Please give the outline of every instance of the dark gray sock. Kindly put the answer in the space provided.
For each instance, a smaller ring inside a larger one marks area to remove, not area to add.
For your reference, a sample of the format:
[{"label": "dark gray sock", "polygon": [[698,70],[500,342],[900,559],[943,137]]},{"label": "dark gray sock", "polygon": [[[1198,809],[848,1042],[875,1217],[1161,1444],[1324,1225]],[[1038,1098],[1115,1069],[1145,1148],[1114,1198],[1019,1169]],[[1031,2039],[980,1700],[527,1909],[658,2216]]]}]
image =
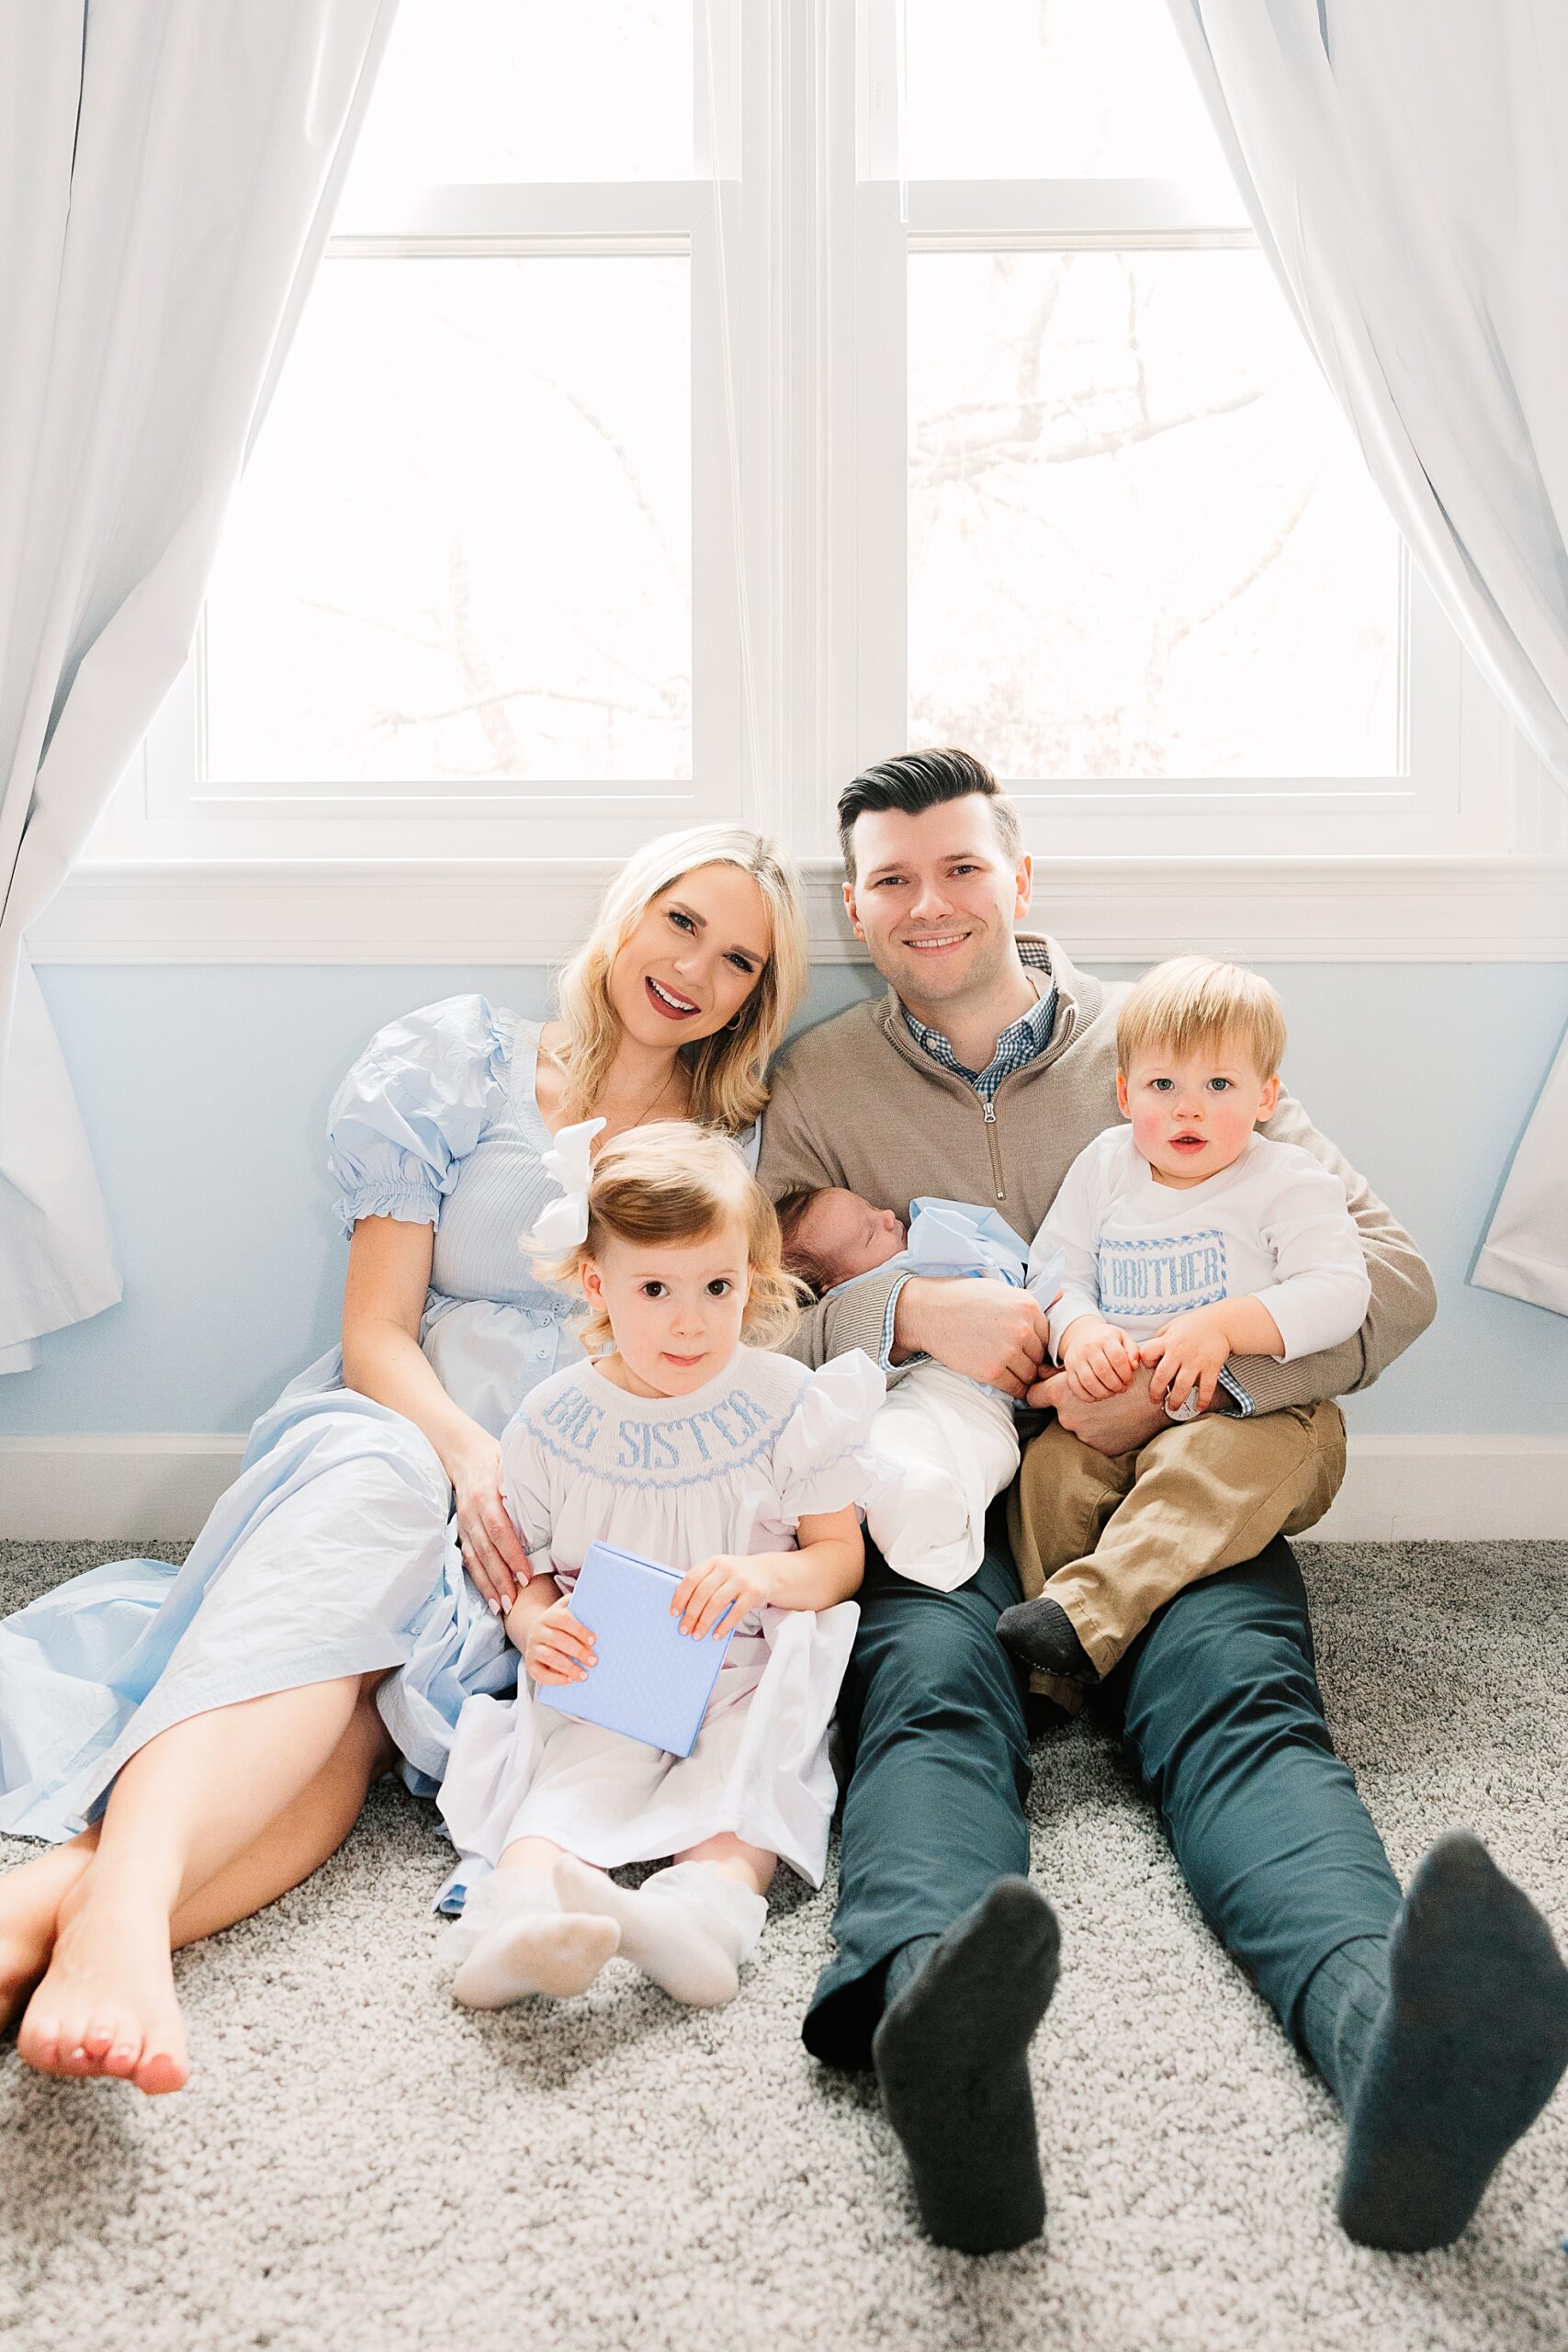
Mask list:
[{"label": "dark gray sock", "polygon": [[1066,1612],[1056,1602],[1043,1594],[1033,1600],[1016,1604],[1002,1611],[998,1620],[998,1633],[1004,1647],[1033,1667],[1079,1682],[1097,1683],[1100,1676],[1083,1647]]},{"label": "dark gray sock", "polygon": [[1438,1840],[1420,1863],[1387,1941],[1387,1990],[1356,2064],[1355,2048],[1362,2034],[1359,2006],[1340,2006],[1325,2074],[1339,2069],[1346,2080],[1347,2147],[1338,2196],[1340,2223],[1357,2242],[1391,2250],[1421,2251],[1451,2244],[1468,2223],[1499,2161],[1539,2115],[1568,2064],[1568,1975],[1545,1920],[1470,1832],[1451,1832]]},{"label": "dark gray sock", "polygon": [[1356,1939],[1330,1953],[1310,1978],[1302,2005],[1302,2035],[1315,2068],[1348,2113],[1388,1993],[1388,1939],[1385,1936]]},{"label": "dark gray sock", "polygon": [[1044,2220],[1044,2197],[1027,2059],[1029,2042],[1055,1987],[1060,1934],[1050,1905],[1025,1878],[1004,1877],[939,1939],[919,1939],[895,1954],[888,1974],[888,2003],[873,2041],[873,2058],[886,2112],[908,2161],[922,2226],[936,2244],[976,2255],[1018,2247],[1039,2235]]}]

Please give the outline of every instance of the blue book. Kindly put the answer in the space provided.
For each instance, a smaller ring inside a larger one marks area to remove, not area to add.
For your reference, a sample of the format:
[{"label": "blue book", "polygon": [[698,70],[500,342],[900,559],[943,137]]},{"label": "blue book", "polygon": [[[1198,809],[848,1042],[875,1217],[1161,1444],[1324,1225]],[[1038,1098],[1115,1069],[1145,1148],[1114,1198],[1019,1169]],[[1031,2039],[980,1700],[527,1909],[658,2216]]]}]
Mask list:
[{"label": "blue book", "polygon": [[595,1662],[581,1682],[536,1686],[536,1702],[682,1758],[690,1754],[731,1640],[729,1632],[697,1638],[682,1632],[670,1609],[682,1573],[597,1541],[590,1546],[570,1599],[571,1614],[597,1635]]}]

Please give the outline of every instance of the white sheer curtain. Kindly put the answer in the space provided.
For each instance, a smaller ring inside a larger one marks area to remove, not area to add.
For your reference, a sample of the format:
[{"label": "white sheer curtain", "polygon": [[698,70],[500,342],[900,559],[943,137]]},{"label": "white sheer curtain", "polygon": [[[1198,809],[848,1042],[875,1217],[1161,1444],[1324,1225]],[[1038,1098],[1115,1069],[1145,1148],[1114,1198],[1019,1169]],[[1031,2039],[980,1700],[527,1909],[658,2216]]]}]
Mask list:
[{"label": "white sheer curtain", "polygon": [[0,8],[0,1370],[29,1363],[35,1339],[100,1311],[121,1295],[114,1250],[81,1121],[25,944],[25,933],[56,891],[187,654],[229,500],[318,263],[398,0],[43,0]]},{"label": "white sheer curtain", "polygon": [[[1173,13],[1257,229],[1414,556],[1472,654],[1560,784],[1568,788],[1568,9],[1559,0],[1169,0]],[[1472,1280],[1568,1315],[1568,1047],[1552,1071],[1517,1157]]]}]

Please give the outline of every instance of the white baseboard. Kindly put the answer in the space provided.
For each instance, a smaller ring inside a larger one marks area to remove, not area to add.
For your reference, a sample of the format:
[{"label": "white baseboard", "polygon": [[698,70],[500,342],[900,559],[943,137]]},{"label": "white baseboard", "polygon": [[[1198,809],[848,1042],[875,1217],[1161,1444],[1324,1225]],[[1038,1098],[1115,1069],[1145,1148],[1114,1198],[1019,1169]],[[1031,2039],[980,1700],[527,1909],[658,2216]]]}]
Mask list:
[{"label": "white baseboard", "polygon": [[0,1439],[0,1540],[140,1542],[151,1538],[188,1539],[199,1531],[213,1505],[238,1472],[246,1440],[243,1433],[104,1433]]},{"label": "white baseboard", "polygon": [[[1351,1437],[1347,1483],[1329,1515],[1313,1532],[1314,1542],[1568,1540],[1568,1438],[1460,1436]],[[237,1471],[245,1441],[241,1434],[112,1434],[0,1439],[0,1539],[41,1541],[177,1539],[193,1536]]]},{"label": "white baseboard", "polygon": [[1312,1542],[1568,1540],[1568,1437],[1439,1435],[1436,1436],[1351,1436],[1347,1480],[1331,1511],[1312,1532]]}]

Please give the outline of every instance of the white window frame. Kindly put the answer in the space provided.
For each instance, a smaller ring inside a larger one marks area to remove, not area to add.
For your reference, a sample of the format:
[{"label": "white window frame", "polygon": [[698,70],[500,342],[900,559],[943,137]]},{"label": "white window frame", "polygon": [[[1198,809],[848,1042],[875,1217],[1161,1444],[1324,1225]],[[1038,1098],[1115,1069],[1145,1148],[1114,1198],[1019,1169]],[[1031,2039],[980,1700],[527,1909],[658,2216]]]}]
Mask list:
[{"label": "white window frame", "polygon": [[[859,550],[862,743],[897,742],[908,726],[908,398],[906,294],[909,256],[933,253],[1258,250],[1258,238],[1236,206],[1169,179],[936,181],[907,178],[900,151],[897,0],[864,0],[861,12],[854,239],[863,533]],[[1007,780],[1032,848],[1054,857],[1104,857],[1115,843],[1134,844],[1137,856],[1190,856],[1194,841],[1231,856],[1278,857],[1495,852],[1512,846],[1513,733],[1430,593],[1402,548],[1399,772],[1386,779],[1224,777],[1155,781]]]},{"label": "white window frame", "polygon": [[693,760],[690,780],[590,779],[231,785],[205,781],[205,616],[194,649],[92,844],[100,856],[202,861],[444,858],[559,860],[631,845],[678,826],[734,814],[735,780],[749,764],[738,449],[742,426],[732,387],[734,273],[725,255],[739,229],[741,0],[695,0],[693,177],[677,181],[440,184],[401,202],[381,199],[357,216],[345,204],[325,252],[327,264],[433,258],[681,256],[690,267],[691,359]]},{"label": "white window frame", "polygon": [[[859,956],[841,914],[831,806],[842,780],[905,742],[907,488],[904,308],[908,251],[1016,244],[1252,243],[1251,233],[1168,182],[899,183],[893,0],[697,0],[695,176],[675,183],[438,188],[393,222],[340,222],[340,237],[464,252],[689,252],[693,268],[694,783],[685,785],[355,788],[350,793],[203,792],[194,785],[199,644],[83,865],[31,936],[39,961],[538,963],[574,944],[611,867],[640,839],[710,813],[737,817],[781,834],[806,866],[814,953],[826,961]],[[1130,962],[1202,944],[1266,960],[1561,957],[1568,809],[1409,571],[1408,772],[1383,787],[1311,779],[1019,787],[1044,919],[1083,956]]]}]

